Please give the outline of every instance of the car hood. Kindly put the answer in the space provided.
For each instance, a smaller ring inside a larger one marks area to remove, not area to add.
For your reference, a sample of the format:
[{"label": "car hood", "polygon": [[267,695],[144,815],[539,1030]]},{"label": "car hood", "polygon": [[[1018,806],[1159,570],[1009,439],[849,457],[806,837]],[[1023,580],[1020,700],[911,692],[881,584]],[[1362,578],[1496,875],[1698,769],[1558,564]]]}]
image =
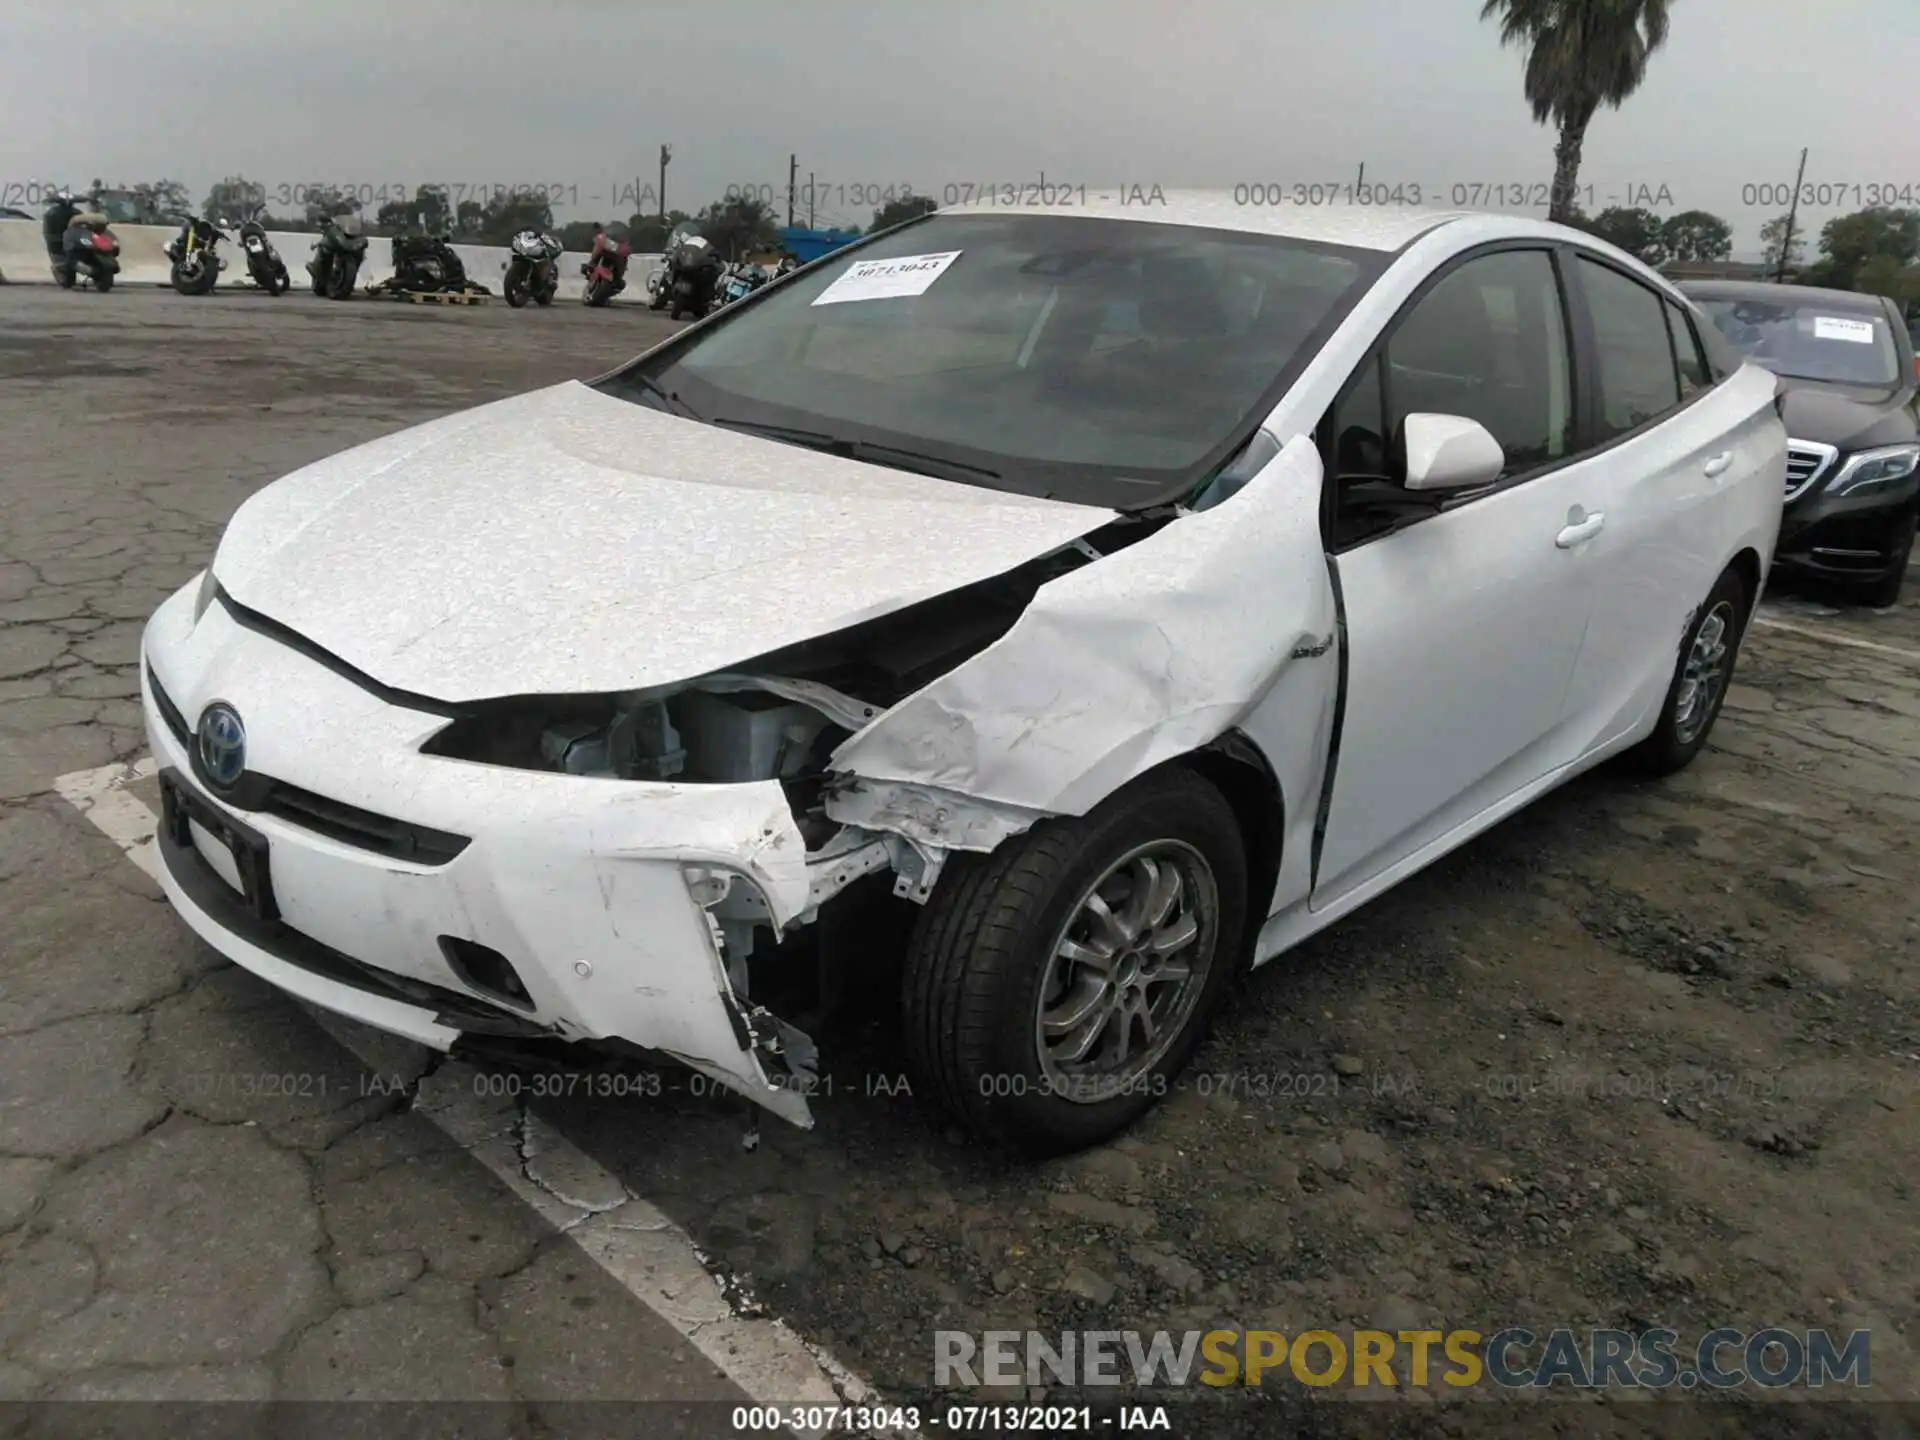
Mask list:
[{"label": "car hood", "polygon": [[1905,388],[1852,386],[1779,377],[1784,396],[1783,416],[1789,435],[1796,439],[1834,445],[1843,451],[1913,441],[1916,433],[1911,392]]},{"label": "car hood", "polygon": [[568,382],[408,429],[317,462],[270,485],[241,505],[222,539],[213,570],[231,599],[280,623],[387,686],[442,700],[623,690],[690,679],[1003,573],[1115,519],[1113,512],[922,477],[699,424]]}]

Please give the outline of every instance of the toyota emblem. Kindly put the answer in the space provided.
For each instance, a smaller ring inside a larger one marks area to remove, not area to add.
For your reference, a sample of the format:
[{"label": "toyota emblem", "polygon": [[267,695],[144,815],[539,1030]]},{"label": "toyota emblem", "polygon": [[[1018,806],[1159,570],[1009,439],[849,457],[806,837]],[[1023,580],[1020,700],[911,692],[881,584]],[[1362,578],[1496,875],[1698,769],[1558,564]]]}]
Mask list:
[{"label": "toyota emblem", "polygon": [[202,714],[197,733],[197,751],[204,777],[211,785],[221,789],[231,788],[245,772],[246,742],[244,726],[236,710],[223,701],[208,706]]}]

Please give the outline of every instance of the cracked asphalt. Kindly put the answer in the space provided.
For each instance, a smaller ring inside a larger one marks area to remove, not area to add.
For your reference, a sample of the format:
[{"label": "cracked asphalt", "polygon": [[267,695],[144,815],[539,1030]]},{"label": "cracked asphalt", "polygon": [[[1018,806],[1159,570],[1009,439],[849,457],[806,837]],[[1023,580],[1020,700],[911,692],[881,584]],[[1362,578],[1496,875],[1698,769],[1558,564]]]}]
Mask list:
[{"label": "cracked asphalt", "polygon": [[[357,1030],[357,1048],[386,1045],[371,1068],[331,1037],[311,1014],[219,959],[178,924],[152,882],[50,786],[56,776],[142,755],[135,658],[143,616],[208,560],[226,515],[259,483],[355,441],[488,398],[610,366],[661,333],[661,323],[629,312],[456,315],[239,295],[194,305],[162,292],[125,292],[79,307],[46,286],[0,290],[0,860],[0,1400],[457,1401],[476,1406],[467,1434],[507,1433],[561,1407],[574,1434],[592,1418],[566,1407],[584,1401],[738,1402],[746,1398],[707,1359],[415,1109],[473,1095],[470,1073],[451,1065],[429,1076],[427,1051]],[[524,1116],[508,1115],[528,1176],[542,1178]],[[690,1436],[711,1431],[657,1406],[648,1427]],[[339,1413],[316,1411],[321,1430],[339,1434]]]},{"label": "cracked asphalt", "polygon": [[[138,867],[51,786],[57,776],[141,757],[134,661],[140,621],[210,557],[222,521],[252,489],[309,460],[433,415],[618,363],[665,331],[642,312],[462,310],[0,287],[0,1397],[487,1399],[470,1433],[535,1422],[565,1400],[740,1398],[712,1363],[568,1239],[671,1221],[691,1234],[729,1290],[693,1327],[766,1307],[897,1397],[929,1398],[932,1330],[1534,1325],[1869,1327],[1878,1395],[1920,1401],[1910,1328],[1920,1317],[1920,908],[1920,584],[1896,612],[1836,611],[1815,594],[1770,599],[1708,752],[1687,773],[1653,785],[1598,771],[1540,802],[1255,977],[1168,1103],[1115,1145],[1037,1168],[982,1155],[930,1120],[906,1090],[886,995],[866,996],[821,1035],[828,1072],[807,1133],[680,1085],[623,1098],[485,1099],[486,1074],[356,1030],[349,1037],[214,956],[178,923]],[[1867,1433],[1834,1407],[1765,1407],[1745,1393],[1697,1411],[1705,1434]],[[1270,1434],[1300,1397],[1189,1396],[1208,1433]],[[1461,1396],[1404,1393],[1404,1433],[1462,1435]],[[1311,1405],[1315,1434],[1382,1434],[1375,1407]],[[535,1188],[531,1206],[477,1159],[490,1144]],[[1654,1433],[1640,1422],[1626,1405],[1606,1434]]]}]

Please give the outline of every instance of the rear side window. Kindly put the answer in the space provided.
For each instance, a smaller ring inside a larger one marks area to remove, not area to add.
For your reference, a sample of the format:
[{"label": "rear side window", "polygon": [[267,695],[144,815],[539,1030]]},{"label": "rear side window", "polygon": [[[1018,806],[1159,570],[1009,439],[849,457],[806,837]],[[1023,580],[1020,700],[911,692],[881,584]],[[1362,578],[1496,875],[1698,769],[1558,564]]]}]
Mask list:
[{"label": "rear side window", "polygon": [[1681,403],[1680,382],[1666,316],[1667,301],[1653,290],[1612,269],[1582,256],[1578,261],[1593,325],[1598,364],[1598,390],[1601,403],[1598,441],[1604,442],[1658,419]]},{"label": "rear side window", "polygon": [[1681,307],[1669,301],[1666,305],[1669,327],[1679,372],[1682,399],[1690,397],[1711,384],[1694,329],[1689,317]]}]

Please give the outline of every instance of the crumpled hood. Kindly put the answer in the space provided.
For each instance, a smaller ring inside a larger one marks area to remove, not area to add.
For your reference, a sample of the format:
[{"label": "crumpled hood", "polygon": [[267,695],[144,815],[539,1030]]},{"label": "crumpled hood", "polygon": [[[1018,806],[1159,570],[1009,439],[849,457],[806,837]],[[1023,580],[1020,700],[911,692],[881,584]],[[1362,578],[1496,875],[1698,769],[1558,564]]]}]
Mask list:
[{"label": "crumpled hood", "polygon": [[899,472],[691,422],[569,382],[413,427],[302,468],[250,497],[229,523],[213,567],[225,592],[388,685],[446,701],[519,694],[615,691],[689,679],[1002,573],[1098,528],[1113,511],[1017,496]]}]

